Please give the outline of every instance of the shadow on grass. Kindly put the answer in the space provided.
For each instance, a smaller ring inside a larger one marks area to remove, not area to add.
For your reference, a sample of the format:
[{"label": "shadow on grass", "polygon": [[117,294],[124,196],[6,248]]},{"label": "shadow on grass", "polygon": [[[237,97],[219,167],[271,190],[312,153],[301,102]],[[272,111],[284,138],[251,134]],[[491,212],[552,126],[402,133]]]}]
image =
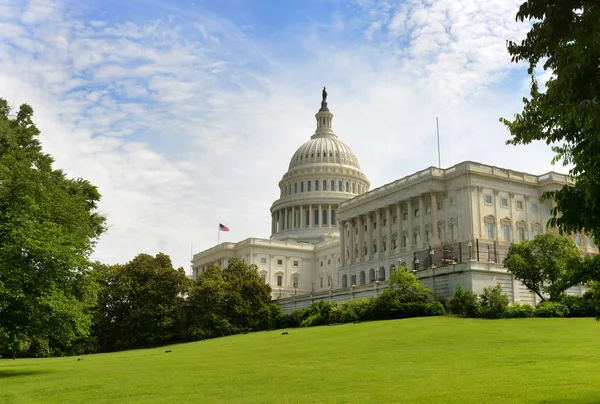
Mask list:
[{"label": "shadow on grass", "polygon": [[571,398],[573,399],[565,398],[559,398],[539,401],[539,404],[595,404],[600,403],[600,394],[596,394],[596,395],[585,398]]},{"label": "shadow on grass", "polygon": [[16,370],[0,370],[0,380],[2,379],[14,377],[30,376],[35,375],[47,373],[49,373],[48,371],[34,370],[18,370],[14,369]]}]

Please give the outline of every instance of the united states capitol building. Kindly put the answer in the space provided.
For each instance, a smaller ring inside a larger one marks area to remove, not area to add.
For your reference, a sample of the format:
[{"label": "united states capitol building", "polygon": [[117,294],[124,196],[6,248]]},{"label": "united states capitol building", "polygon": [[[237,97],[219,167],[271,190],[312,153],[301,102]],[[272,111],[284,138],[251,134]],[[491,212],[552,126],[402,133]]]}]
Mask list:
[{"label": "united states capitol building", "polygon": [[[251,238],[235,243],[225,242],[194,255],[192,259],[192,275],[195,279],[209,264],[225,267],[229,259],[235,257],[257,266],[261,278],[271,285],[273,297],[288,310],[307,306],[317,300],[343,300],[377,295],[397,265],[407,265],[438,297],[452,297],[457,284],[479,293],[485,287],[500,284],[512,302],[536,304],[536,297],[502,267],[502,261],[511,243],[534,237],[538,233],[554,230],[546,228],[552,206],[551,201],[541,199],[542,193],[562,187],[571,180],[567,176],[553,172],[535,175],[468,161],[444,169],[429,167],[372,190],[370,184],[351,148],[340,140],[333,130],[333,115],[328,107],[325,89],[320,109],[316,114],[316,132],[293,154],[287,171],[279,182],[280,196],[271,206],[271,235],[269,239]],[[599,252],[591,240],[584,235],[571,235],[584,254]],[[575,287],[569,293],[580,294],[584,289]]]}]

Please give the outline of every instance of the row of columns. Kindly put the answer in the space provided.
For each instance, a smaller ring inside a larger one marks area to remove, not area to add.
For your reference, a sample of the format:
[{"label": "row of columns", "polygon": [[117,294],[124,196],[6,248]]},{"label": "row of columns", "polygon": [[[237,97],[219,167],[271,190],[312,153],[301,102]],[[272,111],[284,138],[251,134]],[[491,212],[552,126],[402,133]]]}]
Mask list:
[{"label": "row of columns", "polygon": [[[280,209],[272,213],[272,234],[287,230],[303,228],[337,227],[335,222],[335,212],[338,205],[328,204],[312,204],[310,205],[304,205],[288,207]],[[315,209],[318,212],[317,223],[315,223]],[[326,221],[323,214],[323,213],[326,213]],[[308,225],[305,224],[308,217]]]},{"label": "row of columns", "polygon": [[[413,246],[418,249],[423,248],[424,221],[425,209],[425,195],[429,195],[431,203],[432,238],[429,242],[433,245],[439,244],[439,232],[437,222],[437,195],[433,192],[420,195],[413,205],[413,199],[399,202],[340,223],[340,233],[342,253],[342,266],[346,261],[373,255],[373,245],[375,241],[377,254],[383,252],[383,241],[384,235],[383,216],[386,220],[385,236],[387,240],[387,251],[401,252],[402,247],[403,230],[409,230],[406,248],[410,250]],[[413,209],[415,205],[419,208],[418,223],[419,232],[417,243],[413,243],[412,234],[416,224]],[[403,228],[403,212],[407,212],[407,222],[406,229]],[[397,233],[396,247],[393,249],[393,232]],[[392,223],[393,212],[396,216],[396,224]],[[364,246],[365,240],[367,244],[367,251],[365,255]],[[406,204],[406,210],[403,209],[403,204]],[[373,214],[376,218],[373,223]],[[358,243],[358,252],[355,248]],[[365,222],[367,227],[364,232]],[[358,227],[358,235],[356,230]]]}]

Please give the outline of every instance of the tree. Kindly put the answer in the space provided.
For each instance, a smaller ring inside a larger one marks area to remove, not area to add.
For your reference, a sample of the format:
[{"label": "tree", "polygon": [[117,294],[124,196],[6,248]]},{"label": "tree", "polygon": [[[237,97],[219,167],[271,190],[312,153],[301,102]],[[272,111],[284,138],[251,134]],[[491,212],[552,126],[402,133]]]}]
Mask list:
[{"label": "tree", "polygon": [[108,351],[152,347],[171,342],[184,333],[185,321],[185,298],[192,283],[186,276],[183,268],[174,269],[169,255],[160,253],[153,257],[147,254],[140,254],[131,261],[123,265],[108,265],[97,264],[94,269],[94,276],[100,287],[99,297],[94,319],[94,335],[101,351]]},{"label": "tree", "polygon": [[63,172],[52,168],[53,160],[51,156],[43,153],[38,137],[40,133],[32,120],[33,110],[29,105],[22,105],[16,115],[12,114],[7,102],[0,98],[0,352],[16,354],[27,351],[32,355],[45,356],[70,349],[73,342],[87,336],[91,322],[91,310],[96,300],[96,288],[89,275],[89,257],[99,236],[104,230],[104,218],[96,211],[100,196],[97,188],[84,179],[68,179]]},{"label": "tree", "polygon": [[533,240],[525,240],[519,243],[512,244],[503,263],[508,270],[530,290],[540,297],[543,302],[546,298],[545,294],[549,294],[551,300],[556,300],[567,289],[574,284],[574,274],[578,273],[582,263],[581,254],[576,244],[570,239],[564,236],[557,236],[551,233],[538,234]]},{"label": "tree", "polygon": [[[549,198],[553,198],[556,204],[550,224],[559,228],[563,232],[587,232],[597,239],[600,233],[600,175],[600,44],[600,3],[596,0],[529,0],[522,4],[516,16],[517,20],[532,20],[533,24],[525,39],[519,43],[508,41],[508,50],[514,62],[527,61],[529,65],[528,72],[531,77],[530,99],[524,98],[524,110],[511,121],[501,118],[512,134],[509,144],[528,144],[535,140],[541,140],[553,145],[554,163],[562,160],[563,164],[573,166],[570,172],[576,182],[574,186],[566,185],[561,189],[545,194]],[[541,90],[536,77],[536,69],[541,63],[544,70],[553,74],[546,84],[545,92]]]},{"label": "tree", "polygon": [[246,331],[263,329],[268,326],[269,320],[264,316],[269,316],[270,311],[268,308],[271,303],[271,287],[260,279],[256,265],[249,265],[238,259],[232,258],[224,270],[214,266],[209,266],[207,270],[200,274],[190,293],[189,302],[189,338],[196,340],[234,334]]}]

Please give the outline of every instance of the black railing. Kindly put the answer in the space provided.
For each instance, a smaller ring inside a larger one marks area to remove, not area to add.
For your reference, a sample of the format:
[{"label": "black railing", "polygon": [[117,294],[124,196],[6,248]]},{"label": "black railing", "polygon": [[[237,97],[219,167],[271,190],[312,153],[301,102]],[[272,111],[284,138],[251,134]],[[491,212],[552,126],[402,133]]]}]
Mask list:
[{"label": "black railing", "polygon": [[508,246],[500,246],[494,241],[477,239],[467,241],[450,243],[446,243],[435,247],[431,246],[424,250],[417,251],[413,253],[412,264],[413,269],[423,269],[430,268],[433,264],[437,267],[444,266],[466,262],[470,260],[480,262],[501,263],[506,256],[508,250]]}]

